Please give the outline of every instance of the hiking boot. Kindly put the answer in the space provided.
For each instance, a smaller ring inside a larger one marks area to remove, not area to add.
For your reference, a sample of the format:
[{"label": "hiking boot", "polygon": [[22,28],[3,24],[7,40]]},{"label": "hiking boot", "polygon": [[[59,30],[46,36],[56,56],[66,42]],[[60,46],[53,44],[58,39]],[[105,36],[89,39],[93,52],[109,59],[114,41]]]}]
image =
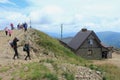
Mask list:
[{"label": "hiking boot", "polygon": [[20,58],[18,57],[17,57],[18,59]]},{"label": "hiking boot", "polygon": [[14,56],[13,59],[14,60],[15,60]]},{"label": "hiking boot", "polygon": [[28,59],[31,60],[31,58]]},{"label": "hiking boot", "polygon": [[27,60],[26,57],[25,60]]}]

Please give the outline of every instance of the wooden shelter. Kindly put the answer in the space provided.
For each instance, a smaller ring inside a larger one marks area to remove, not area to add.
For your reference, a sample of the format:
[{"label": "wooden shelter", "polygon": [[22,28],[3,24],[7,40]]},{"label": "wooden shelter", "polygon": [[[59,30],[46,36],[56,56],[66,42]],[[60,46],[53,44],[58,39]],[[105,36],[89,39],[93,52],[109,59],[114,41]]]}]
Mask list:
[{"label": "wooden shelter", "polygon": [[68,45],[71,49],[71,50],[75,52],[75,54],[87,59],[96,59],[111,58],[112,57],[112,53],[111,53],[109,48],[102,45],[100,40],[97,36],[94,31],[90,30],[88,30],[85,28],[83,28],[80,32],[79,31],[71,41],[67,43],[67,47]]}]

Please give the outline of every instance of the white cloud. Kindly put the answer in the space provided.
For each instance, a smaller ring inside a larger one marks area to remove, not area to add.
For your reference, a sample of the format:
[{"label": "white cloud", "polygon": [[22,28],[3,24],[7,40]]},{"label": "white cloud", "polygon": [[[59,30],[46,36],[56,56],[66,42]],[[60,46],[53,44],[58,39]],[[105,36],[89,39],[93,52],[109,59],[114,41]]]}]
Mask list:
[{"label": "white cloud", "polygon": [[[49,7],[47,8],[48,9],[44,8],[44,12],[47,13],[49,13],[49,16],[47,17],[51,18],[49,19],[56,22],[57,20],[61,20],[61,22],[69,24],[81,24],[79,25],[83,26],[89,23],[95,24],[97,26],[101,26],[103,30],[105,29],[104,24],[103,26],[104,20],[109,20],[110,18],[110,20],[116,17],[119,17],[120,12],[119,9],[120,8],[119,3],[120,1],[118,0],[99,0],[101,1],[95,0],[67,0],[57,1],[55,0],[51,1],[47,0],[41,1],[30,0],[29,2],[30,4],[35,6],[39,8],[40,10],[43,9],[43,5],[45,7],[45,6],[52,5],[56,5],[60,7],[62,8],[60,9],[64,9],[64,12],[58,17],[62,17],[64,19],[56,18],[53,17],[57,15],[55,14],[59,14],[55,12],[57,10],[53,8],[54,9],[49,9]],[[104,23],[109,25],[109,22]],[[94,26],[92,25],[90,24],[90,26]],[[53,13],[54,16],[52,16]],[[95,25],[93,28],[94,29]],[[45,16],[44,14],[43,16]],[[41,15],[42,17],[42,14]],[[49,17],[50,16],[52,17]]]},{"label": "white cloud", "polygon": [[[7,21],[20,22],[29,21],[31,18],[32,24],[32,25],[38,28],[40,27],[42,30],[54,32],[59,32],[60,24],[63,23],[64,25],[65,32],[78,32],[82,27],[87,26],[88,29],[91,29],[97,31],[117,31],[117,30],[120,25],[119,26],[120,20],[120,10],[120,4],[119,6],[120,1],[118,0],[57,0],[59,1],[53,0],[37,0],[39,1],[33,0],[25,0],[28,2],[29,6],[26,8],[21,10],[16,8],[16,9],[13,10],[12,8],[4,10],[5,9],[0,8],[0,12],[3,12],[1,13],[0,14],[0,23],[3,19],[4,22],[5,18]],[[0,0],[0,3],[4,3],[15,4],[15,3],[10,2],[10,0]],[[118,18],[117,20],[115,19]],[[9,13],[8,11],[9,9]]]},{"label": "white cloud", "polygon": [[16,5],[16,4],[8,0],[0,0],[0,3],[7,4]]},{"label": "white cloud", "polygon": [[0,0],[0,3],[9,3],[9,0]]},{"label": "white cloud", "polygon": [[3,16],[0,16],[0,20],[1,26],[0,24],[0,29],[4,29],[4,27],[8,26],[6,27],[10,27],[10,23],[13,23],[15,27],[16,27],[18,23],[28,22],[29,24],[30,19],[25,15],[19,12],[15,12],[11,11],[11,12],[4,11],[1,13],[0,14],[1,15]]},{"label": "white cloud", "polygon": [[43,14],[45,11],[45,13],[53,15],[60,14],[63,12],[63,9],[58,6],[52,5],[49,5],[45,6],[42,10]]},{"label": "white cloud", "polygon": [[17,22],[24,22],[29,20],[25,15],[18,12],[9,12],[7,17],[6,18],[7,20]]},{"label": "white cloud", "polygon": [[62,21],[62,17],[61,16],[63,15],[64,9],[63,11],[60,7],[56,6],[49,6],[51,5],[41,8],[41,10],[36,9],[34,10],[35,9],[31,10],[30,16],[29,16],[32,20],[34,23],[48,24],[59,23]]}]

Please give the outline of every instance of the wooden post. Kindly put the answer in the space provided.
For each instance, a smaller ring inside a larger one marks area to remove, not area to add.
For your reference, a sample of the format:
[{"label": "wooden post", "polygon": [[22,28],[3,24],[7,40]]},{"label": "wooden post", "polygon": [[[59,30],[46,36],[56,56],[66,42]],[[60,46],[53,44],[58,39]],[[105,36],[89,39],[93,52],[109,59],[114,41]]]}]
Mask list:
[{"label": "wooden post", "polygon": [[63,37],[63,24],[61,24],[61,41]]},{"label": "wooden post", "polygon": [[31,23],[31,18],[30,21],[30,28],[32,28]]}]

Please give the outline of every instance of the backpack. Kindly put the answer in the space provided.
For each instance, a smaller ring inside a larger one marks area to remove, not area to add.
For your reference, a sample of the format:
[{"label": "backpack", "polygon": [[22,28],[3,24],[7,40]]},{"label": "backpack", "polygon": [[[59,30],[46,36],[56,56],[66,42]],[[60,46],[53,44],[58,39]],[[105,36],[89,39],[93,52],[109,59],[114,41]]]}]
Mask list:
[{"label": "backpack", "polygon": [[12,48],[14,47],[14,46],[13,42],[11,42],[9,43]]},{"label": "backpack", "polygon": [[25,44],[23,47],[23,51],[27,51],[27,48]]}]

